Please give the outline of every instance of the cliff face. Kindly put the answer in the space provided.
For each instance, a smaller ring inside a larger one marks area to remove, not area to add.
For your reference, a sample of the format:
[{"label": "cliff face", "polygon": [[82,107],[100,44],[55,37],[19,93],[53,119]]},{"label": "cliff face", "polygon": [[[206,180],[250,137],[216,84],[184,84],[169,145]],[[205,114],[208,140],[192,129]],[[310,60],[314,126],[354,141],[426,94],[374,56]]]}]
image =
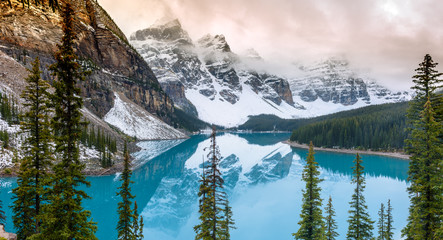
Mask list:
[{"label": "cliff face", "polygon": [[[129,44],[123,33],[104,10],[94,0],[72,0],[76,13],[75,30],[77,32],[76,51],[83,69],[92,71],[81,84],[85,106],[97,116],[102,117],[113,107],[114,92],[119,92],[135,103],[150,112],[156,114],[163,120],[170,123],[174,108],[173,103],[162,89],[154,74],[147,64]],[[62,35],[59,12],[54,12],[48,7],[37,6],[23,7],[18,1],[12,0],[12,7],[8,6],[6,2],[0,2],[0,50],[27,66],[36,56],[40,56],[43,78],[50,80],[53,78],[47,70],[47,66],[54,62],[53,56]]]}]

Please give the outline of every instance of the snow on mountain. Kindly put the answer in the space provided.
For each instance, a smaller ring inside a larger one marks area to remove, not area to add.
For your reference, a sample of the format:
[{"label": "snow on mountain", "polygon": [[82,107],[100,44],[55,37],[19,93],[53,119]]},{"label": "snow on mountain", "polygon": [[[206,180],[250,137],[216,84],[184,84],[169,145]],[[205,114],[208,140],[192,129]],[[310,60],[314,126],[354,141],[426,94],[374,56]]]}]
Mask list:
[{"label": "snow on mountain", "polygon": [[131,35],[131,43],[149,64],[159,80],[163,88],[174,101],[177,106],[189,113],[197,116],[204,121],[230,127],[238,125],[246,121],[249,115],[254,115],[266,113],[275,114],[284,118],[292,118],[297,116],[297,105],[294,104],[289,86],[286,80],[277,76],[256,70],[244,65],[239,56],[232,52],[228,43],[223,35],[206,35],[194,43],[189,37],[186,31],[182,29],[177,19],[162,25],[157,24],[146,29],[138,31]]},{"label": "snow on mountain", "polygon": [[115,98],[113,107],[103,118],[106,122],[120,129],[124,133],[130,136],[135,137],[140,140],[151,140],[168,139],[185,138],[186,135],[163,122],[151,114],[141,107],[135,104],[122,95],[114,93]]},{"label": "snow on mountain", "polygon": [[408,92],[401,92],[395,93],[377,84],[369,78],[351,70],[347,61],[334,58],[308,66],[300,66],[296,77],[284,77],[269,70],[263,69],[264,61],[254,49],[247,50],[242,56],[233,53],[224,35],[205,35],[194,43],[183,29],[177,19],[171,21],[161,21],[146,29],[138,31],[131,35],[131,43],[148,63],[156,75],[163,88],[178,107],[189,113],[194,115],[207,122],[229,127],[237,126],[247,121],[249,116],[263,114],[272,114],[284,119],[311,117],[347,110],[373,104],[402,101],[410,99]]},{"label": "snow on mountain", "polygon": [[409,92],[393,92],[377,83],[369,77],[352,70],[347,60],[335,58],[331,58],[324,61],[321,61],[309,66],[299,66],[300,72],[299,76],[288,80],[292,89],[294,100],[304,106],[308,113],[307,116],[315,116],[353,109],[373,104],[378,104],[394,102],[406,101],[411,99]]}]

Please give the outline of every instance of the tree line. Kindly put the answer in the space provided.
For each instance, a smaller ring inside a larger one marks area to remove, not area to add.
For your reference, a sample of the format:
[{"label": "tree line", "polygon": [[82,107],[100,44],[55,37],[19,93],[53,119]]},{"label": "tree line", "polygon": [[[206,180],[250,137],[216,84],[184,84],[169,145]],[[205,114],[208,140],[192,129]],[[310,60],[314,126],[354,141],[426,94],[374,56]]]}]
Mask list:
[{"label": "tree line", "polygon": [[317,146],[328,147],[330,148],[336,146],[347,148],[367,149],[388,150],[396,150],[404,148],[404,142],[407,136],[406,129],[406,115],[407,103],[401,103],[397,104],[389,104],[385,106],[366,108],[367,112],[357,115],[325,120],[306,125],[294,130],[289,140],[304,143],[311,141]]},{"label": "tree line", "polygon": [[115,154],[117,151],[117,146],[116,139],[111,137],[111,136],[98,128],[97,127],[97,132],[93,126],[89,128],[85,125],[82,130],[80,138],[80,142],[85,146],[89,148],[95,147],[94,148],[99,151],[100,155],[100,159],[101,167],[106,168],[110,167],[114,164],[112,160],[112,154]]},{"label": "tree line", "polygon": [[2,93],[0,93],[0,113],[3,119],[10,124],[18,124],[20,121],[20,111],[17,104],[15,99],[13,98],[9,98],[6,94]]}]

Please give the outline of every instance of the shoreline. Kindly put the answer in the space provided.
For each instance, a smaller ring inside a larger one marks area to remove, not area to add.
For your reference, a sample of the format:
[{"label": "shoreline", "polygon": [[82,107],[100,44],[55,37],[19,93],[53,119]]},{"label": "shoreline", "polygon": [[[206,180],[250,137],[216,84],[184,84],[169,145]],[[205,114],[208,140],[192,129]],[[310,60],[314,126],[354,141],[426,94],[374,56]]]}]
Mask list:
[{"label": "shoreline", "polygon": [[[315,152],[316,151],[323,151],[341,153],[351,154],[355,154],[360,153],[358,154],[374,155],[383,156],[401,159],[404,160],[409,160],[410,156],[404,153],[400,152],[383,152],[379,151],[363,150],[342,149],[324,148],[318,147],[314,147]],[[292,147],[305,149],[309,149],[309,145],[305,144],[302,144],[285,140],[286,141],[282,141],[282,143],[290,145]]]}]

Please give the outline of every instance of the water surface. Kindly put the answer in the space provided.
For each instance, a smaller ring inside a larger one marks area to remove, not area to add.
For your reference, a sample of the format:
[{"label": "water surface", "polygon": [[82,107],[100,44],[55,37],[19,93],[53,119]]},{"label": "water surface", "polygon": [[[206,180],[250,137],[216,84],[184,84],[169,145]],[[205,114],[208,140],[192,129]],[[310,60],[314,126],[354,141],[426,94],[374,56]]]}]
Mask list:
[{"label": "water surface", "polygon": [[[304,183],[300,179],[308,150],[292,148],[280,142],[289,138],[289,134],[283,133],[274,134],[268,133],[230,134],[220,134],[217,139],[223,159],[220,165],[232,207],[237,229],[231,231],[231,239],[246,240],[293,239],[291,234],[297,231]],[[200,176],[202,163],[208,151],[209,140],[207,135],[196,135],[187,140],[145,142],[140,144],[143,150],[134,154],[138,168],[134,171],[132,179],[134,183],[131,188],[145,222],[144,234],[146,239],[171,240],[182,240],[194,239],[193,226],[198,223],[197,204],[198,181]],[[406,191],[408,185],[406,181],[408,164],[406,160],[370,155],[362,155],[366,179],[365,195],[371,218],[376,221],[380,203],[386,203],[390,198],[393,209],[395,239],[400,239],[400,232],[406,223],[409,201]],[[320,167],[321,176],[324,180],[320,185],[322,189],[322,199],[332,197],[337,216],[339,239],[344,239],[346,234],[349,203],[354,187],[350,182],[351,178],[354,155],[319,151],[314,156]],[[120,199],[116,196],[117,188],[120,184],[117,175],[88,178],[92,187],[85,190],[93,198],[84,202],[85,209],[91,210],[94,221],[99,222],[97,235],[99,239],[116,239],[117,203]],[[5,207],[11,205],[11,189],[16,186],[15,178],[2,178],[1,183],[2,187],[0,195],[5,211],[8,217],[6,227],[7,231],[13,231],[10,208]]]}]

